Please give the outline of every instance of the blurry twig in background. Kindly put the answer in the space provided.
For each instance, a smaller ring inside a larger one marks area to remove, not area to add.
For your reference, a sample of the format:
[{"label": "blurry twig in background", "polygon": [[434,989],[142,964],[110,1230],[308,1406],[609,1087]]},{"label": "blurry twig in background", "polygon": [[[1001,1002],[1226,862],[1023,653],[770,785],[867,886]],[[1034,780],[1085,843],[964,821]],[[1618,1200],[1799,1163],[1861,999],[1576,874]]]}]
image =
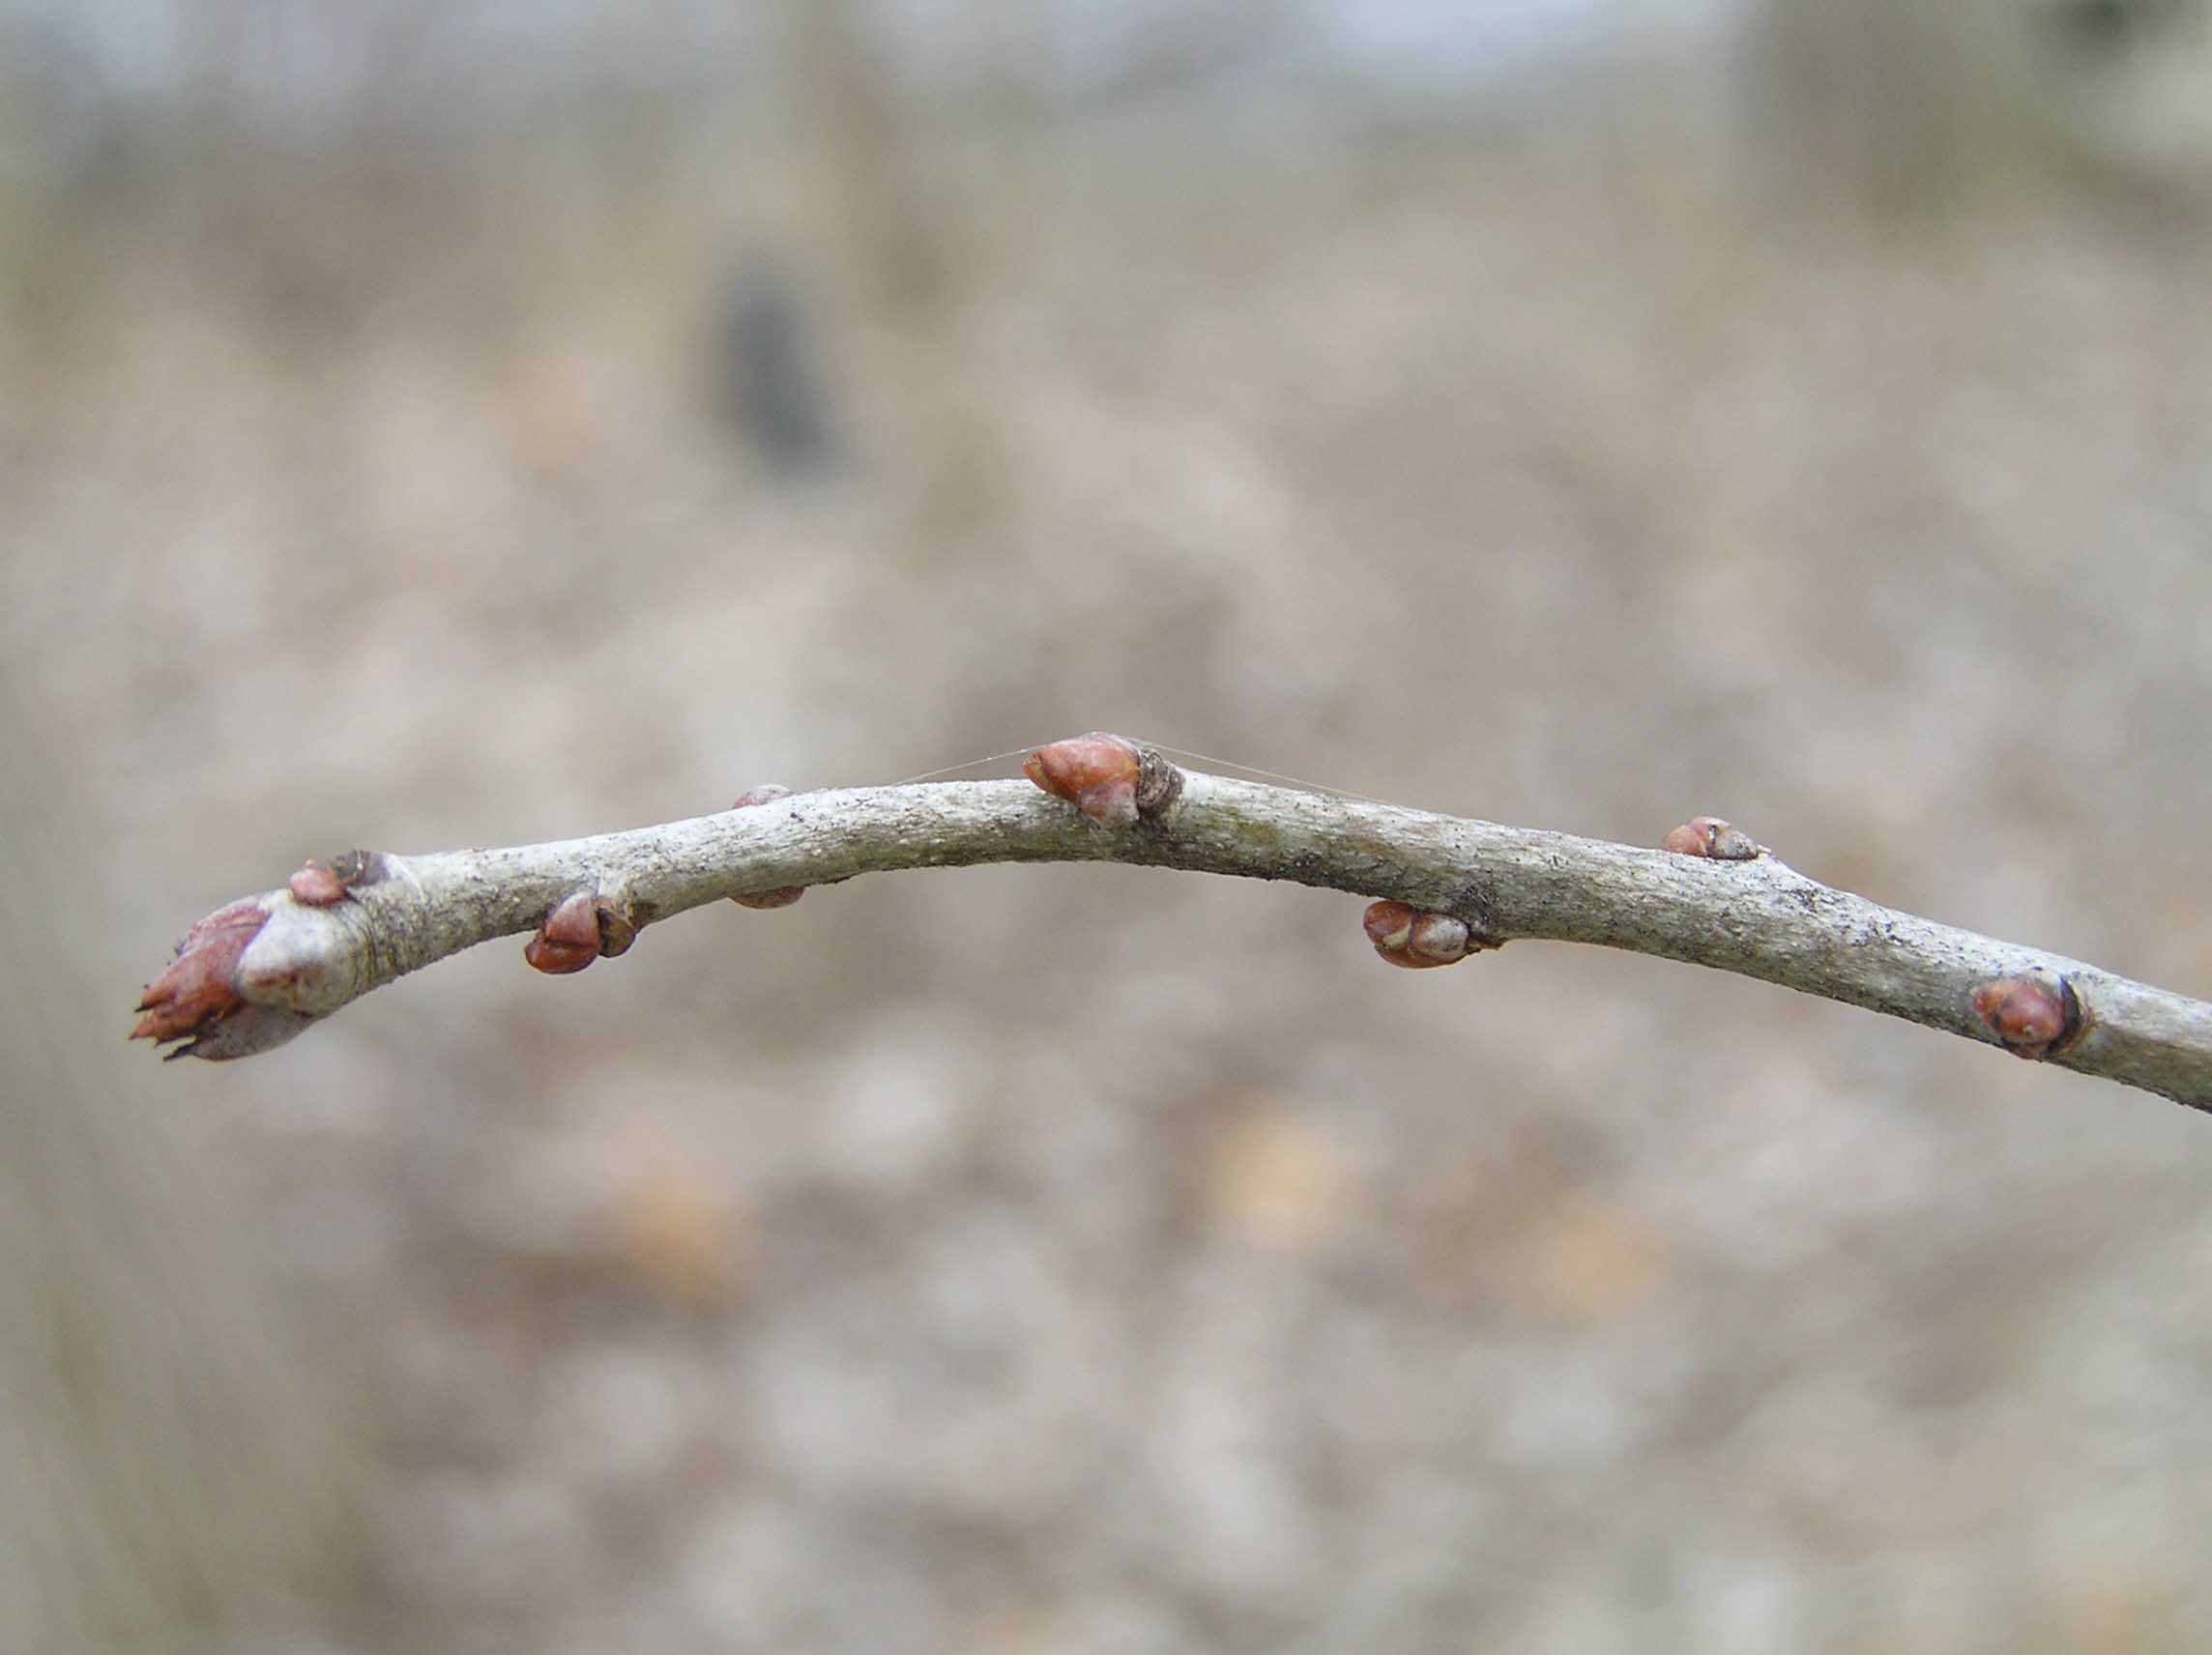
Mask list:
[{"label": "blurry twig in background", "polygon": [[798,480],[830,473],[849,456],[823,365],[811,307],[797,282],[772,261],[756,255],[730,277],[717,319],[715,398],[724,420],[776,478]]},{"label": "blurry twig in background", "polygon": [[1934,7],[1911,0],[1762,0],[1748,38],[1760,150],[1777,168],[1778,201],[1823,216],[1932,222],[1976,196],[2036,203],[2071,174],[2099,193],[2147,189],[2176,208],[2200,191],[2212,142],[2212,28],[2203,0],[1966,0]]},{"label": "blurry twig in background", "polygon": [[804,189],[801,234],[821,246],[860,314],[862,342],[884,394],[892,445],[910,467],[916,543],[925,556],[991,515],[997,470],[996,442],[982,399],[968,371],[962,338],[960,247],[914,171],[915,149],[905,129],[910,116],[891,78],[879,64],[851,0],[797,0],[787,6],[785,23],[791,57],[785,78]]}]

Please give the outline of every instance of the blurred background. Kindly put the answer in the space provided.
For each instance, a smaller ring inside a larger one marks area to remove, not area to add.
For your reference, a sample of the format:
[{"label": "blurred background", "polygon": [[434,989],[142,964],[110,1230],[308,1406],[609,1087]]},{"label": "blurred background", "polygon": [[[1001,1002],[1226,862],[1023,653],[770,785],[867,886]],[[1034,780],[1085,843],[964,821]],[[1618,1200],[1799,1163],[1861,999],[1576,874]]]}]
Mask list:
[{"label": "blurred background", "polygon": [[1099,725],[1423,807],[1647,843],[1698,809],[1725,812],[1811,875],[1934,916],[2212,994],[2205,702],[2212,663],[2212,14],[2208,0],[0,0],[0,834],[11,875],[0,1056],[0,1649],[207,1655],[656,1651],[2183,1651],[2212,1646],[2211,1122],[2164,1102],[1756,983],[1528,942],[1447,973],[1379,968],[1349,897],[1117,868],[984,868],[850,884],[779,913],[697,912],[580,979],[538,977],[503,944],[394,986],[268,1059],[165,1069],[122,1043],[130,1006],[189,920],[318,854],[541,840],[719,809],[748,785],[882,782]]}]

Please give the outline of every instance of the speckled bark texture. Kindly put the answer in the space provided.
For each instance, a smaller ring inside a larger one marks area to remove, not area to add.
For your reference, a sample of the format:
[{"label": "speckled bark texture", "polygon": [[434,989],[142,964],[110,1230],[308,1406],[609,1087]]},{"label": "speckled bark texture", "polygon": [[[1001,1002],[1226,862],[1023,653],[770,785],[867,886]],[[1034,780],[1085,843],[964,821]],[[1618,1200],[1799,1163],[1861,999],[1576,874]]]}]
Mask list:
[{"label": "speckled bark texture", "polygon": [[1596,944],[1740,973],[1997,1045],[2004,1042],[1976,1009],[1976,992],[2003,979],[2040,980],[2070,999],[2066,1030],[2043,1060],[2212,1109],[2212,1007],[2085,964],[1929,921],[1823,886],[1774,858],[1716,860],[1184,771],[1182,794],[1163,812],[1125,828],[1103,827],[1022,781],[950,782],[801,793],[741,810],[584,839],[522,847],[373,858],[377,873],[341,904],[312,907],[282,891],[262,899],[270,916],[242,958],[243,998],[300,1015],[284,1037],[375,987],[478,943],[533,929],[568,895],[589,891],[641,927],[694,907],[761,890],[841,882],[864,873],[998,862],[1105,860],[1295,883],[1396,900],[1461,918],[1487,944],[1532,938]]}]

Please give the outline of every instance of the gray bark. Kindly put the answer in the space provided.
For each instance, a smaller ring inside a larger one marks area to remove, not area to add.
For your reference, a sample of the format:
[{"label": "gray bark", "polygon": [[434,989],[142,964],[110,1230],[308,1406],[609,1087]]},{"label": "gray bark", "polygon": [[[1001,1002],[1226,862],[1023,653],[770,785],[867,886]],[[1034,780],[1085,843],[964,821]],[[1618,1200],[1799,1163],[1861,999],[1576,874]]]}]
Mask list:
[{"label": "gray bark", "polygon": [[1103,828],[1023,781],[973,781],[823,791],[693,820],[546,845],[370,859],[371,877],[335,907],[306,907],[281,890],[263,898],[271,916],[240,962],[247,999],[314,1019],[400,975],[487,939],[533,930],[564,897],[590,890],[640,927],[720,898],[892,870],[1005,861],[1116,861],[1298,883],[1396,900],[1461,917],[1488,944],[1525,937],[1599,944],[1745,974],[1994,1044],[1999,1042],[1972,1007],[1973,991],[1997,979],[2027,976],[2067,987],[2080,1006],[2079,1030],[2045,1060],[2212,1109],[2212,1007],[2074,960],[1933,922],[1821,885],[1773,858],[1714,860],[1185,771],[1187,785],[1170,808],[1128,828]]}]

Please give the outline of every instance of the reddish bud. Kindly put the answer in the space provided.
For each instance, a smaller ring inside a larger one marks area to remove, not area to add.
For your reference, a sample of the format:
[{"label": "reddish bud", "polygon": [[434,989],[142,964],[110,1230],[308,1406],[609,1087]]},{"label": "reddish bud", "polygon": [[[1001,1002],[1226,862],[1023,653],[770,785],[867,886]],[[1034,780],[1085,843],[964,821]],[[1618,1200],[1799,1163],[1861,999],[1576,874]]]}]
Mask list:
[{"label": "reddish bud", "polygon": [[[742,907],[758,910],[774,910],[796,903],[805,892],[805,886],[789,886],[735,895],[730,900]],[[791,790],[779,784],[768,783],[750,789],[734,800],[733,809],[741,809],[769,803],[791,796]]]},{"label": "reddish bud", "polygon": [[245,1003],[239,989],[240,960],[268,918],[267,911],[257,897],[234,902],[201,919],[189,929],[170,966],[148,986],[136,1009],[143,1013],[129,1037],[164,1042],[204,1035],[220,1020],[237,1012]]},{"label": "reddish bud", "polygon": [[600,932],[594,892],[576,891],[564,900],[547,916],[537,933],[525,945],[524,958],[533,968],[549,974],[567,974],[584,970],[600,955]]},{"label": "reddish bud", "polygon": [[598,957],[616,957],[626,952],[634,942],[639,926],[626,908],[595,891],[574,891],[552,911],[524,948],[526,963],[548,974],[567,974],[581,971]]},{"label": "reddish bud", "polygon": [[280,961],[248,972],[244,958],[271,916],[261,898],[247,898],[226,906],[197,922],[179,945],[173,962],[146,990],[137,1008],[142,1014],[130,1036],[162,1042],[183,1041],[163,1055],[170,1060],[187,1057],[221,1060],[252,1055],[283,1044],[318,1019],[319,1014],[248,997],[293,987],[297,974]]},{"label": "reddish bud", "polygon": [[1417,910],[1400,901],[1379,901],[1369,905],[1363,916],[1363,929],[1380,957],[1391,964],[1409,969],[1424,969],[1455,963],[1483,946],[1464,921],[1447,915]]},{"label": "reddish bud", "polygon": [[2041,1059],[2069,1043],[2079,1031],[2081,1021],[2080,1003],[2070,984],[2060,977],[2053,981],[2041,976],[2026,975],[1995,979],[1978,986],[1969,999],[1974,1014],[2007,1049],[2025,1059]]},{"label": "reddish bud", "polygon": [[1761,855],[1761,848],[1751,838],[1723,819],[1710,816],[1700,816],[1670,831],[1662,843],[1662,849],[1682,855],[1730,860],[1752,859]]},{"label": "reddish bud", "polygon": [[349,899],[357,890],[381,882],[390,874],[388,859],[382,853],[355,849],[335,857],[328,865],[311,857],[288,879],[287,886],[295,900],[307,907],[331,907]]},{"label": "reddish bud", "polygon": [[1165,810],[1181,792],[1182,773],[1158,751],[1106,732],[1093,732],[1038,748],[1025,759],[1023,773],[1043,791],[1073,803],[1088,817],[1107,827],[1126,828]]},{"label": "reddish bud", "polygon": [[293,898],[306,906],[318,908],[334,906],[348,899],[348,891],[338,873],[317,860],[310,859],[290,877],[287,884]]}]

